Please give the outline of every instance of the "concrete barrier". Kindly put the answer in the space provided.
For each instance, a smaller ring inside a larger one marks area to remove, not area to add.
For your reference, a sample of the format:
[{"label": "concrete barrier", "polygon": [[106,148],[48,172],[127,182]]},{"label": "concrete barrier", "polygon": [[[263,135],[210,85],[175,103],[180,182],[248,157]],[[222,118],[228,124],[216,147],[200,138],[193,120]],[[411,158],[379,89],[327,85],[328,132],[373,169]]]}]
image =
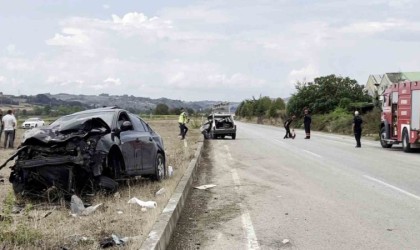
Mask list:
[{"label": "concrete barrier", "polygon": [[154,225],[145,241],[143,243],[140,248],[142,250],[164,250],[168,245],[179,218],[192,185],[193,177],[196,172],[197,167],[200,161],[202,148],[203,148],[203,142],[199,142],[194,157],[189,164],[188,167],[163,211]]}]

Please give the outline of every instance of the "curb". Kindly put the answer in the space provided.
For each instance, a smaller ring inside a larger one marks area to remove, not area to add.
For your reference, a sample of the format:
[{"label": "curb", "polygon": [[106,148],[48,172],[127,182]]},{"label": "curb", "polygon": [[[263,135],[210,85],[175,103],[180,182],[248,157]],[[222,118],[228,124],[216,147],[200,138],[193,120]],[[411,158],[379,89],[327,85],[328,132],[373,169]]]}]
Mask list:
[{"label": "curb", "polygon": [[161,214],[158,218],[147,237],[140,247],[141,250],[165,250],[168,245],[179,218],[183,209],[191,187],[194,175],[201,158],[201,153],[203,146],[203,142],[199,142],[194,157],[189,164],[187,169],[177,186],[175,190]]}]

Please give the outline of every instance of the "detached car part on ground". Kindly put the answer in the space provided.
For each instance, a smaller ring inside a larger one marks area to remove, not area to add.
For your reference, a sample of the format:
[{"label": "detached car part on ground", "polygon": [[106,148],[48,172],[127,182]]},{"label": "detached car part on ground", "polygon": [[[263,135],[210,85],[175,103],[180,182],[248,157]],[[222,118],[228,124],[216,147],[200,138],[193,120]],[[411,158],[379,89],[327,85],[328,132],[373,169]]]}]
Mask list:
[{"label": "detached car part on ground", "polygon": [[158,180],[162,180],[165,176],[166,171],[164,146],[161,137],[155,132],[140,118],[124,110],[111,107],[89,110],[62,117],[50,125],[42,128],[35,128],[25,133],[23,141],[16,153],[9,158],[0,168],[4,167],[10,161],[15,159],[15,164],[11,167],[12,171],[9,179],[13,186],[15,193],[23,196],[57,198],[57,196],[68,198],[73,194],[83,195],[92,194],[99,190],[104,189],[110,192],[116,191],[118,187],[118,180],[140,175]]},{"label": "detached car part on ground", "polygon": [[207,122],[202,125],[200,129],[201,133],[203,134],[205,139],[215,139],[220,138],[224,139],[226,135],[227,136],[231,136],[233,138],[231,139],[236,139],[236,126],[233,117],[233,115],[229,114],[212,114],[208,116],[208,118]]}]

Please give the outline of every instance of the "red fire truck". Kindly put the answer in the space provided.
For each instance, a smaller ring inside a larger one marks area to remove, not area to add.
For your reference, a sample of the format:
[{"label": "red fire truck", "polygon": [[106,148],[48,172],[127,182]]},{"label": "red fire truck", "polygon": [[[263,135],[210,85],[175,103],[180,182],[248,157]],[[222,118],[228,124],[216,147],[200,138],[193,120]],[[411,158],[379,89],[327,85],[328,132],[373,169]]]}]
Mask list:
[{"label": "red fire truck", "polygon": [[382,148],[390,148],[394,144],[402,143],[403,150],[408,153],[411,149],[420,145],[420,81],[409,82],[408,80],[403,82],[395,83],[389,86],[382,95],[382,106],[381,125],[380,140]]}]

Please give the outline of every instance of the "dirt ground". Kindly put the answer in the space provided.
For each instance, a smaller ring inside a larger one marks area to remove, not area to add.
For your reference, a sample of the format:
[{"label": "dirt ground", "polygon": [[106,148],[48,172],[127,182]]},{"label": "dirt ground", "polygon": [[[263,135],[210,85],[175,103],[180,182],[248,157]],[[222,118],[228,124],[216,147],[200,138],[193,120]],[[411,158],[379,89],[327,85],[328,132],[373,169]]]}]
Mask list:
[{"label": "dirt ground", "polygon": [[[0,171],[0,175],[4,177],[3,182],[0,182],[0,249],[100,249],[100,241],[114,234],[121,238],[128,237],[129,241],[120,249],[138,249],[141,243],[147,236],[151,228],[172,194],[194,154],[197,147],[197,142],[203,139],[198,129],[190,128],[186,141],[179,140],[178,135],[179,128],[176,121],[150,121],[151,127],[161,135],[164,141],[167,158],[167,166],[172,166],[174,170],[174,176],[161,182],[153,182],[147,179],[130,180],[121,185],[117,194],[106,197],[93,197],[92,205],[103,203],[93,214],[83,217],[74,217],[70,215],[69,204],[64,202],[57,204],[23,202],[24,210],[16,211],[17,203],[11,186],[8,180],[10,170],[7,166]],[[126,203],[133,197],[147,201],[156,201],[159,206],[155,209],[149,209],[143,212],[138,205]],[[4,138],[1,138],[0,147],[0,164],[15,152],[11,149],[5,149],[1,146]],[[24,131],[19,129],[15,145],[18,147]],[[164,187],[166,192],[162,195],[156,196],[155,192]]]}]

